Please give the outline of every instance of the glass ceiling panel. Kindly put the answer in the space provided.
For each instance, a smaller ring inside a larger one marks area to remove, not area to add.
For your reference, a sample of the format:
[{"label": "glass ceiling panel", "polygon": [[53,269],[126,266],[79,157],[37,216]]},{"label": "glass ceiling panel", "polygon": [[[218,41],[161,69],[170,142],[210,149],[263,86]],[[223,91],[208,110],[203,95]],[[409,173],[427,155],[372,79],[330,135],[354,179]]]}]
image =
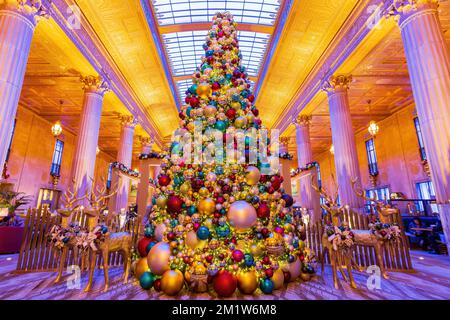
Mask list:
[{"label": "glass ceiling panel", "polygon": [[280,5],[280,0],[229,0],[225,1],[209,0],[152,0],[154,9],[159,25],[164,25],[179,24],[197,22],[210,22],[215,13],[221,11],[228,11],[233,14],[236,22],[241,23],[245,23],[267,25],[274,25]]},{"label": "glass ceiling panel", "polygon": [[[201,59],[204,54],[203,46],[208,30],[202,31],[187,31],[163,34],[162,36],[170,63],[172,71],[174,77],[189,75],[193,74],[196,69],[201,63]],[[239,44],[242,55],[242,65],[246,67],[248,75],[255,77],[257,76],[261,65],[263,61],[265,53],[271,34],[245,31],[238,31],[238,36]]]}]

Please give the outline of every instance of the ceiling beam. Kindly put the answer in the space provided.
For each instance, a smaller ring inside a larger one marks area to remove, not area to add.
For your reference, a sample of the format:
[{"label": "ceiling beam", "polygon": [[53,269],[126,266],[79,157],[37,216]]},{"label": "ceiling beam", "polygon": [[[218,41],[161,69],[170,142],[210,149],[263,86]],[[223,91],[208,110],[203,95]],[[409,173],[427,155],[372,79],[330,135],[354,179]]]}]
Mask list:
[{"label": "ceiling beam", "polygon": [[[207,32],[211,27],[211,22],[202,22],[200,23],[196,23],[176,24],[172,25],[158,26],[158,31],[159,29],[160,34],[164,34],[177,32],[190,31],[203,31]],[[246,31],[264,33],[272,34],[274,30],[273,26],[253,24],[243,23],[239,23],[238,26],[239,31]]]}]

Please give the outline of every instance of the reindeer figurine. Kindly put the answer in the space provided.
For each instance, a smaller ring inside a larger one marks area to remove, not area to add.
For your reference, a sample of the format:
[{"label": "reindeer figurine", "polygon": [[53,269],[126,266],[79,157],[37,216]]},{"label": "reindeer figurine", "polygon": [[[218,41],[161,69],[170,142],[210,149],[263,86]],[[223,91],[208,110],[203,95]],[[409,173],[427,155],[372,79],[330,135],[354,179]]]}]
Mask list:
[{"label": "reindeer figurine", "polygon": [[[382,274],[385,279],[389,278],[387,271],[385,269],[382,252],[384,252],[388,240],[384,239],[378,238],[368,230],[354,230],[355,240],[354,238],[356,244],[373,247],[375,251],[377,261],[380,268]],[[391,217],[399,212],[397,208],[393,208],[388,204],[384,203],[383,201],[379,201],[374,198],[370,198],[365,196],[363,190],[357,190],[356,185],[358,179],[354,177],[351,181],[352,187],[357,196],[362,198],[375,204],[375,207],[379,214],[380,222],[385,223],[390,223]]]},{"label": "reindeer figurine", "polygon": [[[97,242],[97,250],[90,249],[89,256],[89,278],[88,283],[84,291],[88,292],[91,290],[96,263],[97,254],[101,255],[103,259],[103,268],[105,283],[104,288],[104,292],[107,292],[109,287],[109,256],[111,252],[121,252],[124,263],[124,283],[128,283],[129,271],[131,260],[132,238],[130,233],[125,232],[111,233],[108,231],[105,235],[104,241]],[[93,183],[89,200],[91,205],[91,209],[84,212],[88,215],[88,223],[89,231],[92,232],[98,223],[99,217],[101,210],[105,208],[105,200],[112,197],[117,191],[116,187],[114,192],[107,194],[107,188],[105,183],[103,190],[96,188]]]},{"label": "reindeer figurine", "polygon": [[[86,196],[81,197],[77,197],[78,191],[75,180],[72,180],[72,191],[70,190],[70,186],[64,194],[63,203],[64,208],[56,210],[61,217],[61,227],[67,229],[69,226],[69,222],[72,217],[73,212],[78,208],[77,203],[85,198]],[[65,245],[62,249],[58,264],[58,274],[54,282],[55,283],[59,283],[61,279],[63,271],[64,264],[69,250],[72,249],[74,254],[74,261],[77,261],[78,257],[78,249],[76,245],[76,240],[72,237]]]},{"label": "reindeer figurine", "polygon": [[[324,262],[326,253],[328,252],[332,269],[333,279],[334,285],[337,290],[339,287],[339,282],[337,276],[337,270],[339,270],[343,278],[347,283],[350,279],[350,284],[352,288],[357,288],[352,272],[352,260],[353,248],[346,248],[336,247],[329,239],[329,238],[325,231],[322,237],[322,245],[323,249],[320,255],[322,275],[324,272]],[[339,206],[337,202],[338,191],[338,187],[336,187],[336,193],[334,198],[329,196],[324,187],[320,188],[314,184],[313,178],[312,176],[311,181],[313,189],[326,199],[327,205],[320,205],[327,213],[328,218],[334,227],[339,227],[339,220],[346,206]],[[345,263],[349,277],[346,276],[342,267]]]}]

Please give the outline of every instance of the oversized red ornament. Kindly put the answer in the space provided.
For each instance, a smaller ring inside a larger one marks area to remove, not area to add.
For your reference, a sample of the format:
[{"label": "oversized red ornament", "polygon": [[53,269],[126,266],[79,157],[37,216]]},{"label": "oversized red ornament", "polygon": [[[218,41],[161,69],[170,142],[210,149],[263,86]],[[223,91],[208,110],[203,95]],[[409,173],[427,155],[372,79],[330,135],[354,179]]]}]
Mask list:
[{"label": "oversized red ornament", "polygon": [[158,182],[160,186],[168,186],[170,184],[171,180],[171,179],[168,175],[162,174],[164,175],[160,175],[158,179]]},{"label": "oversized red ornament", "polygon": [[190,105],[194,108],[198,107],[200,103],[199,99],[196,97],[191,97],[190,101]]},{"label": "oversized red ornament", "polygon": [[258,218],[269,218],[270,216],[270,209],[268,205],[264,203],[261,203],[258,208],[257,210],[257,214]]},{"label": "oversized red ornament", "polygon": [[167,208],[170,214],[171,213],[178,213],[181,211],[183,202],[181,198],[179,196],[175,195],[170,195],[167,202]]},{"label": "oversized red ornament", "polygon": [[226,116],[230,119],[234,119],[236,116],[236,110],[233,108],[231,108],[226,111]]},{"label": "oversized red ornament", "polygon": [[139,253],[141,257],[146,257],[148,254],[147,247],[150,242],[155,241],[151,238],[143,237],[145,238],[143,238],[139,240],[137,248]]},{"label": "oversized red ornament", "polygon": [[244,253],[240,250],[234,250],[232,253],[232,257],[235,262],[241,262],[244,258]]},{"label": "oversized red ornament", "polygon": [[229,272],[227,271],[221,270],[214,278],[213,283],[213,287],[217,294],[222,297],[230,297],[235,291],[237,287],[237,281],[236,277]]},{"label": "oversized red ornament", "polygon": [[272,179],[271,185],[274,189],[276,191],[280,189],[281,185],[281,180],[279,176],[274,176]]},{"label": "oversized red ornament", "polygon": [[250,95],[246,98],[252,103],[253,103],[255,99],[254,95],[250,94],[252,95]]}]

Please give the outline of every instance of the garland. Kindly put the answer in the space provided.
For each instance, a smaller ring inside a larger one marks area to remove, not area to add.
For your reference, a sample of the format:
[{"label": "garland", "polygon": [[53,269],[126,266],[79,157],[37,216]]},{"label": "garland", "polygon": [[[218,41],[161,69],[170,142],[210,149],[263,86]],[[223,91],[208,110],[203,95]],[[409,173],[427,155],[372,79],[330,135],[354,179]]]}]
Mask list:
[{"label": "garland", "polygon": [[379,239],[391,241],[396,241],[400,238],[401,234],[401,230],[397,224],[389,225],[391,224],[385,224],[381,223],[379,220],[369,224],[369,227],[372,234],[373,234]]},{"label": "garland", "polygon": [[350,228],[346,225],[341,225],[340,227],[329,225],[325,226],[325,232],[328,237],[328,241],[333,244],[333,248],[336,252],[339,249],[350,249],[354,244],[354,235]]},{"label": "garland", "polygon": [[162,159],[167,155],[163,153],[150,152],[152,153],[146,154],[140,154],[139,156],[139,160],[156,159]]},{"label": "garland", "polygon": [[132,177],[140,178],[140,173],[131,169],[127,168],[124,164],[121,163],[116,161],[116,162],[111,163],[112,168],[115,168],[119,170],[123,173]]},{"label": "garland", "polygon": [[292,160],[294,158],[293,155],[287,152],[283,152],[285,153],[280,153],[279,156],[279,158],[288,160]]},{"label": "garland", "polygon": [[303,172],[311,170],[312,168],[316,168],[319,167],[319,163],[315,161],[310,163],[307,163],[305,167],[294,169],[296,170],[291,171],[291,176],[292,178],[298,175]]}]

